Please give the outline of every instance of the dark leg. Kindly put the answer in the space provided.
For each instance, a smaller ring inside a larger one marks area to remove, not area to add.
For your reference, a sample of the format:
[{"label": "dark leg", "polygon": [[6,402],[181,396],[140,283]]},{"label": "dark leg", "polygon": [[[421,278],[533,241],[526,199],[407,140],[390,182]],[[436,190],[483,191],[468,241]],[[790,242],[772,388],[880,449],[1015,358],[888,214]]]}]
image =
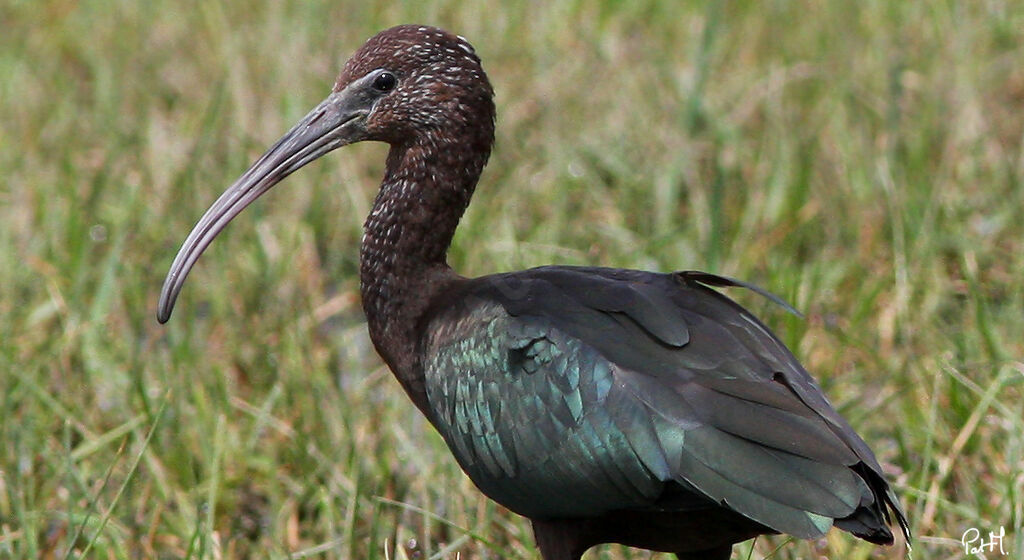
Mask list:
[{"label": "dark leg", "polygon": [[532,520],[535,539],[543,560],[579,560],[586,549],[590,547],[585,536],[587,529],[587,522],[583,520],[564,520],[548,521]]}]

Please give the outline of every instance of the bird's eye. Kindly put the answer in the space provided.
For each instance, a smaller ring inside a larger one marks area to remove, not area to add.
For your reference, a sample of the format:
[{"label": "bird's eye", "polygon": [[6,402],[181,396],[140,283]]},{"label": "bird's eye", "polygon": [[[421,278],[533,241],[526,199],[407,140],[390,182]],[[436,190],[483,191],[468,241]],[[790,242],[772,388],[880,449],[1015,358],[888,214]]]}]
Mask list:
[{"label": "bird's eye", "polygon": [[389,72],[383,72],[374,79],[372,84],[375,89],[381,92],[387,92],[393,89],[398,81],[395,75]]}]

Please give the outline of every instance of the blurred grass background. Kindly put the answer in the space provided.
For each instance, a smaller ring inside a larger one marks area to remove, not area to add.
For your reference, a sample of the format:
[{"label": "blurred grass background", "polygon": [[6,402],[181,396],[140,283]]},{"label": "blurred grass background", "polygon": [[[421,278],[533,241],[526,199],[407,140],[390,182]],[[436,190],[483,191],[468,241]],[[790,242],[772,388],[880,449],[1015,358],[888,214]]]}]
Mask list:
[{"label": "blurred grass background", "polygon": [[[914,525],[916,558],[962,558],[961,533],[1006,529],[1010,557],[1024,555],[1024,288],[1024,4],[1017,2],[588,2],[561,0],[482,4],[437,0],[409,2],[264,2],[5,0],[0,12],[0,558],[536,558],[529,526],[477,493],[371,349],[358,303],[357,245],[383,163],[383,145],[349,147],[291,177],[223,234],[195,269],[170,324],[154,321],[158,289],[178,245],[204,209],[258,154],[325,95],[344,59],[373,32],[404,21],[440,25],[471,39],[496,87],[499,112],[497,149],[451,251],[452,266],[470,276],[554,262],[671,270],[696,268],[748,279],[780,294],[807,314],[801,321],[742,293],[732,293],[778,329],[886,466]],[[835,530],[818,543],[766,537],[737,547],[734,558],[904,558],[904,548],[876,549]],[[608,545],[588,558],[659,557]]]}]

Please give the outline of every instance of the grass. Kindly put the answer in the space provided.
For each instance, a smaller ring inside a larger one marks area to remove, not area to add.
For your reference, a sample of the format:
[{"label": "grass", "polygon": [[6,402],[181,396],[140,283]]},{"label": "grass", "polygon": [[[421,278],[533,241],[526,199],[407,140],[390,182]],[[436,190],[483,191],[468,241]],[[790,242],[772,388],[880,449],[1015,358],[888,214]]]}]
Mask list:
[{"label": "grass", "polygon": [[[916,558],[962,558],[961,533],[1005,529],[1009,556],[1024,554],[1024,187],[1024,6],[1018,3],[761,2],[519,2],[483,7],[461,2],[219,2],[13,1],[0,5],[0,520],[0,558],[535,558],[529,525],[479,495],[382,365],[368,341],[357,297],[357,244],[384,160],[382,146],[353,146],[295,175],[228,229],[199,263],[168,326],[155,323],[155,298],[174,251],[200,213],[265,147],[326,94],[343,59],[378,29],[408,20],[441,25],[467,36],[476,46],[498,91],[499,129],[495,154],[452,248],[451,263],[471,275],[554,262],[670,270],[698,268],[748,279],[782,295],[807,314],[801,321],[740,292],[735,294],[778,330],[885,464],[912,520]],[[737,547],[734,558],[903,558],[901,546],[882,551],[835,530],[818,543],[766,537]],[[588,558],[648,558],[649,554],[608,545]]]}]

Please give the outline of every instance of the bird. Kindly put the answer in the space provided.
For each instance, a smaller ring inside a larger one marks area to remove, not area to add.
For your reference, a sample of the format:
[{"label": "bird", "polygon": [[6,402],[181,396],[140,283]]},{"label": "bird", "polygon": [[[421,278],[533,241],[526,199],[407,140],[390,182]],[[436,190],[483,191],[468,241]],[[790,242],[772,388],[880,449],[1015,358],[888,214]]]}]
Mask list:
[{"label": "bird", "polygon": [[402,25],[381,31],[362,45],[344,65],[329,95],[262,155],[207,210],[184,241],[167,274],[158,303],[157,320],[165,324],[196,260],[232,219],[288,175],[337,148],[364,140],[389,143],[384,176],[364,228],[360,249],[360,292],[370,339],[410,399],[440,434],[462,469],[486,496],[530,521],[543,560],[578,560],[589,548],[606,542],[675,554],[680,560],[727,560],[734,544],[765,534],[788,534],[801,539],[819,539],[834,526],[877,545],[893,544],[893,518],[910,546],[909,523],[873,452],[834,407],[795,356],[762,321],[721,292],[728,287],[747,288],[787,307],[779,298],[748,282],[701,271],[660,272],[579,266],[548,266],[471,278],[458,275],[446,261],[450,243],[491,153],[495,131],[494,92],[475,49],[462,37],[432,26]]}]

